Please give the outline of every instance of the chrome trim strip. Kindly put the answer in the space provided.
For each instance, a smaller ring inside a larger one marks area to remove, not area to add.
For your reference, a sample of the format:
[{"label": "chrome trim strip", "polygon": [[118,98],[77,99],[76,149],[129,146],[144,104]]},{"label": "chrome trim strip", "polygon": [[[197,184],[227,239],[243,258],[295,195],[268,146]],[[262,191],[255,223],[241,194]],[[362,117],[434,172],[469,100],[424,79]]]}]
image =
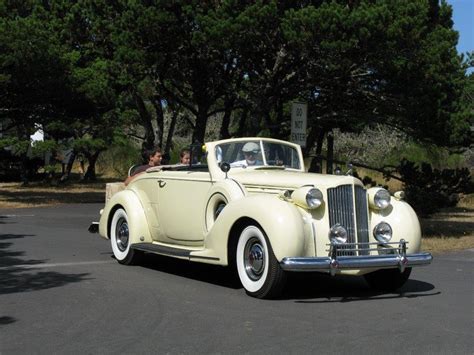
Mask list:
[{"label": "chrome trim strip", "polygon": [[171,256],[184,257],[189,257],[192,250],[182,249],[158,245],[147,243],[136,243],[131,245],[132,249],[159,254]]},{"label": "chrome trim strip", "polygon": [[168,256],[175,257],[184,257],[189,259],[214,260],[219,261],[220,259],[216,257],[209,257],[205,256],[193,255],[190,253],[197,251],[195,250],[183,249],[147,243],[136,243],[131,245],[131,248],[142,251],[147,252]]}]

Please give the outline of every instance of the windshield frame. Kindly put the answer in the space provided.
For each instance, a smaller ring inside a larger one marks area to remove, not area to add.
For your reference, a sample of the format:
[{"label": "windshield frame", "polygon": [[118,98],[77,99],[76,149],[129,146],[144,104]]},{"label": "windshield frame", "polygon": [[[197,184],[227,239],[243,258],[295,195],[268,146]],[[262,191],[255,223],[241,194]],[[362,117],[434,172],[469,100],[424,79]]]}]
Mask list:
[{"label": "windshield frame", "polygon": [[303,157],[301,147],[297,144],[281,140],[271,138],[255,137],[247,137],[243,138],[236,138],[217,141],[206,143],[206,147],[208,164],[211,174],[217,178],[225,175],[220,168],[220,164],[223,162],[232,163],[234,162],[224,161],[222,155],[219,160],[217,148],[225,144],[231,144],[233,143],[241,147],[247,142],[251,142],[258,143],[261,153],[265,153],[265,147],[271,144],[281,145],[285,148],[294,149],[294,153],[290,151],[299,162],[299,168],[275,165],[269,165],[265,154],[260,154],[263,164],[256,166],[246,166],[244,169],[243,166],[231,166],[231,169],[242,170],[248,168],[253,170],[257,169],[261,170],[270,169],[277,169],[304,172],[305,170]]}]

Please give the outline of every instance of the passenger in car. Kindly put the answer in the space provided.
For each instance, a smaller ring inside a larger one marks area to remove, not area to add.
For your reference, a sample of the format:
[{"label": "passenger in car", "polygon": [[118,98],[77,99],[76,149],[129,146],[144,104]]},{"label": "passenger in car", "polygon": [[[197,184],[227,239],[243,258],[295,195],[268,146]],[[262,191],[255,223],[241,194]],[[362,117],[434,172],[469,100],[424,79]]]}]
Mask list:
[{"label": "passenger in car", "polygon": [[257,158],[260,151],[260,148],[258,144],[254,142],[249,142],[245,143],[242,149],[242,153],[245,159],[231,163],[231,167],[241,167],[254,166],[263,165],[263,162]]},{"label": "passenger in car", "polygon": [[180,153],[180,164],[187,165],[191,164],[190,163],[190,150],[188,149],[182,149]]},{"label": "passenger in car", "polygon": [[160,148],[159,147],[155,147],[154,149],[148,151],[147,155],[148,157],[148,164],[145,164],[137,167],[131,170],[130,175],[126,179],[124,183],[126,185],[128,185],[134,178],[143,173],[149,168],[161,165],[162,157],[162,152]]}]

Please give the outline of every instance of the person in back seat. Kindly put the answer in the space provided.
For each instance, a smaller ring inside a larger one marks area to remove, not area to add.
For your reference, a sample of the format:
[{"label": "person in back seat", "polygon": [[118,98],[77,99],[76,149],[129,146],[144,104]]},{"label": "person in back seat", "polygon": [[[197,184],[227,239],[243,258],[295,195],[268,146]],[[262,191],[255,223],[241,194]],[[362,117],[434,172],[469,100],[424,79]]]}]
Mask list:
[{"label": "person in back seat", "polygon": [[148,151],[147,156],[148,154],[148,164],[146,164],[139,166],[135,168],[130,172],[130,176],[127,177],[124,183],[127,185],[137,176],[141,174],[147,170],[149,168],[161,165],[162,157],[162,153],[161,148],[157,147],[153,149]]}]

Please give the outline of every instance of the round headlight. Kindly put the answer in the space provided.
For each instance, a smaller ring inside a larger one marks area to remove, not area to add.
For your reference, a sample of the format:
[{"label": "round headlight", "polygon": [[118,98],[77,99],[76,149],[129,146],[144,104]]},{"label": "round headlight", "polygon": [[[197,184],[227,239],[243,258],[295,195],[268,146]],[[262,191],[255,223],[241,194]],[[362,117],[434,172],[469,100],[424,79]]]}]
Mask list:
[{"label": "round headlight", "polygon": [[322,204],[323,200],[323,196],[322,192],[318,189],[316,188],[312,188],[307,192],[306,197],[306,202],[309,208],[316,208],[320,206]]},{"label": "round headlight", "polygon": [[337,224],[330,228],[329,237],[330,241],[335,244],[343,244],[347,242],[347,235],[348,237],[347,231],[344,227],[339,224]]},{"label": "round headlight", "polygon": [[382,243],[387,243],[391,240],[392,236],[392,230],[391,226],[387,223],[385,222],[381,222],[374,227],[373,233],[376,240]]},{"label": "round headlight", "polygon": [[390,201],[391,199],[390,194],[387,190],[383,189],[379,189],[375,194],[374,199],[374,205],[380,209],[384,209],[386,208],[390,205]]}]

